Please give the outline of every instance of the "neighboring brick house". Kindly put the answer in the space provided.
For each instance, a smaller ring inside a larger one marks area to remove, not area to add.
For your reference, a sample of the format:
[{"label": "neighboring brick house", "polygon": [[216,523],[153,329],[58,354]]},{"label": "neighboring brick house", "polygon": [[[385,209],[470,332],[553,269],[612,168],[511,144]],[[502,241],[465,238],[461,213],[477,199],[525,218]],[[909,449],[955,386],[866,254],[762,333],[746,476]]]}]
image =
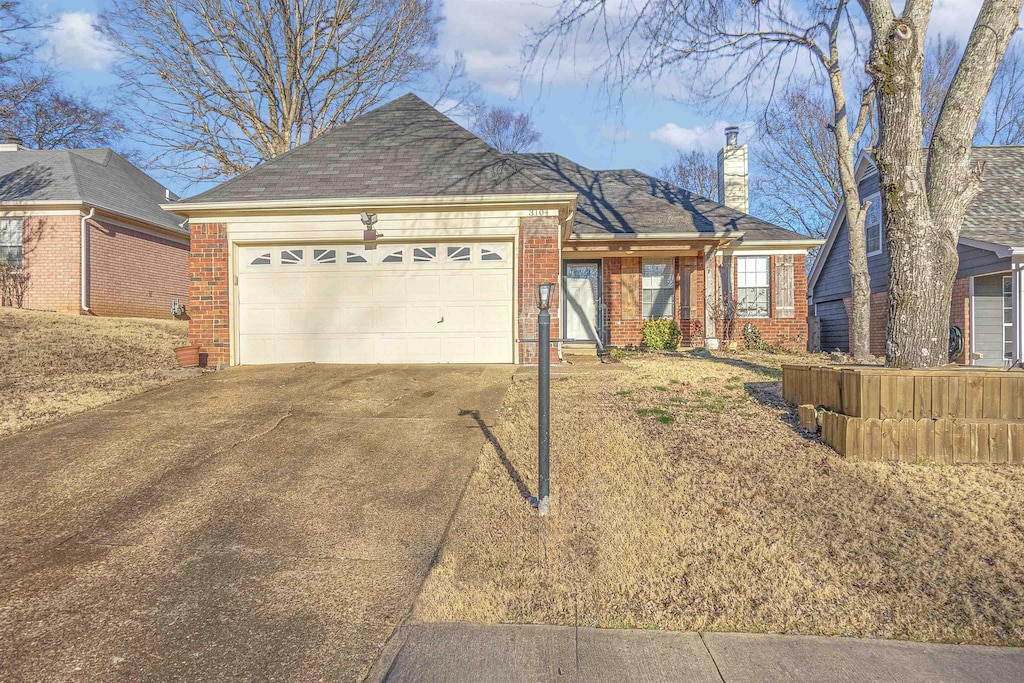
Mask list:
[{"label": "neighboring brick house", "polygon": [[[1020,360],[1024,351],[1024,197],[1019,184],[1024,175],[1024,146],[974,147],[972,158],[984,164],[985,173],[981,192],[967,210],[958,246],[959,265],[951,302],[950,325],[962,333],[964,341],[963,353],[951,358],[952,362],[1004,367]],[[842,204],[833,219],[828,236],[809,278],[810,314],[818,318],[821,350],[848,352],[851,286],[849,263],[849,234]],[[870,346],[872,354],[884,357],[888,326],[889,260],[882,217],[877,170],[869,155],[861,154],[856,166],[860,198],[871,202],[865,226],[868,250],[868,268],[871,285],[870,314]]]},{"label": "neighboring brick house", "polygon": [[[593,171],[553,154],[503,155],[413,95],[406,95],[198,196],[163,206],[190,219],[192,237],[190,335],[211,363],[247,364],[303,361],[349,363],[535,363],[537,284],[559,282],[552,306],[552,338],[593,346],[640,344],[644,317],[671,317],[680,321],[687,345],[714,338],[716,300],[735,301],[741,317],[724,326],[738,333],[745,322],[755,323],[767,341],[802,349],[807,345],[805,252],[820,243],[632,170]],[[746,202],[746,151],[732,133],[724,153],[723,193],[735,203]]]},{"label": "neighboring brick house", "polygon": [[90,315],[169,318],[173,302],[187,303],[189,238],[182,219],[161,209],[159,204],[172,198],[168,191],[121,156],[108,149],[26,150],[16,139],[0,144],[0,261],[14,266],[26,283],[22,305],[26,308]]}]

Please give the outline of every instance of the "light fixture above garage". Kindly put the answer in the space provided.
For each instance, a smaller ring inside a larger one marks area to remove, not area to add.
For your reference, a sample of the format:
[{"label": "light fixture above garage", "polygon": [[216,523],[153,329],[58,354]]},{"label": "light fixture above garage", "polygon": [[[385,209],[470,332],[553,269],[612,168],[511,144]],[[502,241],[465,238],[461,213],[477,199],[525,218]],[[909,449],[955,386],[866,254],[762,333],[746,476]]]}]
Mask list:
[{"label": "light fixture above garage", "polygon": [[364,226],[363,238],[364,242],[373,242],[380,236],[373,226],[375,225],[378,219],[376,214],[365,212],[360,212],[360,219]]}]

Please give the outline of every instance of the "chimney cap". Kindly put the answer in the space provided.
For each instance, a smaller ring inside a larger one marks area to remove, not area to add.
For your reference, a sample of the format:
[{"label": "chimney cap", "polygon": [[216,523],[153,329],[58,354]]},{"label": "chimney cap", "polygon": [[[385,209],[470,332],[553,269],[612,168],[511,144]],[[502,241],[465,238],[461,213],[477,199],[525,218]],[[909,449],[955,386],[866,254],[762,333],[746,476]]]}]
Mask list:
[{"label": "chimney cap", "polygon": [[730,146],[736,146],[738,143],[739,126],[729,126],[725,128],[726,144]]}]

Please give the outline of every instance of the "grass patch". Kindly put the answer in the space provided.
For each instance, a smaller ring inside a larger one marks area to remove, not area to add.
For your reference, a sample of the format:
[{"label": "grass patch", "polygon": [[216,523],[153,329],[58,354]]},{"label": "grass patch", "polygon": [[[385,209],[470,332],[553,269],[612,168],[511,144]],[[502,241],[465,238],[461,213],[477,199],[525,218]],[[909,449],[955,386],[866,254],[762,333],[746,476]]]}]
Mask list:
[{"label": "grass patch", "polygon": [[[897,464],[848,462],[815,440],[808,440],[783,420],[792,418],[769,375],[780,364],[801,358],[740,352],[727,358],[638,354],[615,365],[580,367],[552,387],[552,514],[541,522],[525,504],[493,448],[487,448],[464,496],[446,544],[419,598],[414,617],[421,620],[569,624],[685,630],[820,634],[1005,645],[1024,645],[1024,468],[992,466],[919,467]],[[511,464],[535,493],[536,384],[516,381],[507,395],[493,432]],[[656,396],[650,387],[674,379],[682,390],[658,409],[636,403]],[[608,389],[633,392],[634,399],[608,402]],[[678,417],[673,425],[659,424],[657,410]],[[720,413],[711,397],[700,393],[725,395]],[[747,391],[727,390],[725,384],[743,385]]]},{"label": "grass patch", "polygon": [[669,424],[673,423],[675,419],[673,415],[662,408],[640,408],[635,410],[636,414],[642,417],[654,416],[661,424]]},{"label": "grass patch", "polygon": [[173,348],[187,343],[187,323],[177,321],[117,318],[99,318],[3,308],[0,312],[0,382],[3,399],[0,403],[0,436],[49,422],[135,394],[174,380],[156,371],[177,368]]}]

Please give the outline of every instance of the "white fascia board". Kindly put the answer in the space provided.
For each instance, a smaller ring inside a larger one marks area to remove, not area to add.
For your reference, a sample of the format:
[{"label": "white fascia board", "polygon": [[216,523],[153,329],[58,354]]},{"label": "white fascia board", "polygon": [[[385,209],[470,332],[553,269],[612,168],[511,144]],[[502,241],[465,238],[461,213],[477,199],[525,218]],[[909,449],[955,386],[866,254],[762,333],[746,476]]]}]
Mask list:
[{"label": "white fascia board", "polygon": [[1012,258],[1016,256],[1024,256],[1024,247],[1012,247],[1008,246],[975,239],[961,237],[959,242],[965,245],[993,252],[1000,258]]},{"label": "white fascia board", "polygon": [[328,211],[341,209],[355,212],[394,209],[513,206],[529,208],[539,206],[562,205],[571,209],[575,204],[577,193],[538,193],[521,195],[490,195],[411,197],[264,200],[231,202],[174,202],[159,205],[166,211],[185,216],[194,214],[215,212],[219,214],[242,213],[265,213],[300,210]]},{"label": "white fascia board", "polygon": [[571,237],[571,241],[634,241],[653,240],[676,241],[703,242],[710,240],[726,240],[731,241],[743,237],[743,232],[721,233],[697,233],[689,232],[685,233],[610,233],[575,235]]}]

